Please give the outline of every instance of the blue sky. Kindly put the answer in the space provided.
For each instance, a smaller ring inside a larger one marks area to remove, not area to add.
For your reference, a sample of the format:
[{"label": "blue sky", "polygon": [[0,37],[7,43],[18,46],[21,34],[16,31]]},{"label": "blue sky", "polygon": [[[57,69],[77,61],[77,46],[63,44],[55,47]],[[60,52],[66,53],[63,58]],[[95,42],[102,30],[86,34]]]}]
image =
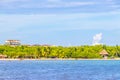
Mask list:
[{"label": "blue sky", "polygon": [[110,45],[116,45],[116,44],[120,45],[120,0],[0,0],[0,28],[1,26],[0,33],[0,43],[3,44],[5,40],[12,39],[16,39],[20,40],[24,44],[40,44],[61,45],[66,46],[73,45],[92,45],[93,39],[93,37],[97,34],[102,33],[100,43]]}]

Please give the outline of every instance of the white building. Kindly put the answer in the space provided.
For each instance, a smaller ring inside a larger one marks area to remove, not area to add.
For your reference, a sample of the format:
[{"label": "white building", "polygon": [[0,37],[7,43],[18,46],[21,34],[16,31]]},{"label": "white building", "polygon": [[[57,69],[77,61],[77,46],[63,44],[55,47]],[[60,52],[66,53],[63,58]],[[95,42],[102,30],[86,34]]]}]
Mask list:
[{"label": "white building", "polygon": [[11,45],[16,46],[20,45],[20,40],[6,40],[5,43],[7,45]]}]

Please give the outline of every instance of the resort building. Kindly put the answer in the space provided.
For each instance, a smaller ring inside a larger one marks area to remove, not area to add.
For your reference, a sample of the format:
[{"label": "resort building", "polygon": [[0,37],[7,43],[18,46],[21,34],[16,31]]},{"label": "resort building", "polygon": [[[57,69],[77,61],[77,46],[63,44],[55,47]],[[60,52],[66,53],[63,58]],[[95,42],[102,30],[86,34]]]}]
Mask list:
[{"label": "resort building", "polygon": [[5,43],[7,45],[16,46],[20,45],[20,40],[6,40]]},{"label": "resort building", "polygon": [[106,50],[102,50],[100,53],[100,55],[102,55],[104,59],[107,59],[108,55],[108,52]]}]

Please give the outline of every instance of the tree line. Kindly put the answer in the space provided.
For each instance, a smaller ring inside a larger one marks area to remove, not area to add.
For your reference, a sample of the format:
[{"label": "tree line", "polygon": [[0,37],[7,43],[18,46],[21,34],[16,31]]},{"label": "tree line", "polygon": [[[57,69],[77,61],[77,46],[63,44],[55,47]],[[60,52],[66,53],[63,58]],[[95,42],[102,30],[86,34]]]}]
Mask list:
[{"label": "tree line", "polygon": [[108,56],[109,58],[113,57],[118,58],[120,57],[120,46],[116,45],[117,46],[110,46],[102,45],[90,46],[86,45],[82,46],[72,46],[68,47],[58,46],[23,46],[25,45],[17,46],[1,45],[0,48],[0,54],[3,55],[7,55],[7,58],[31,58],[35,59],[44,58],[77,58],[75,59],[80,58],[101,58],[103,57],[99,54],[104,48],[108,53],[109,55]]}]

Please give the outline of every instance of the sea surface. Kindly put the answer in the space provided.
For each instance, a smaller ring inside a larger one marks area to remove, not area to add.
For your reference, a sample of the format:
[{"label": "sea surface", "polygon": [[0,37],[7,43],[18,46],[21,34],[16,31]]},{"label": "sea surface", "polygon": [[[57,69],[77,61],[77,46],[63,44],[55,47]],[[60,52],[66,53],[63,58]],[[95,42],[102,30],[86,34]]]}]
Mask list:
[{"label": "sea surface", "polygon": [[43,61],[39,60],[23,60],[21,61],[0,61],[0,80],[120,80],[120,61],[118,60],[47,60]]}]

